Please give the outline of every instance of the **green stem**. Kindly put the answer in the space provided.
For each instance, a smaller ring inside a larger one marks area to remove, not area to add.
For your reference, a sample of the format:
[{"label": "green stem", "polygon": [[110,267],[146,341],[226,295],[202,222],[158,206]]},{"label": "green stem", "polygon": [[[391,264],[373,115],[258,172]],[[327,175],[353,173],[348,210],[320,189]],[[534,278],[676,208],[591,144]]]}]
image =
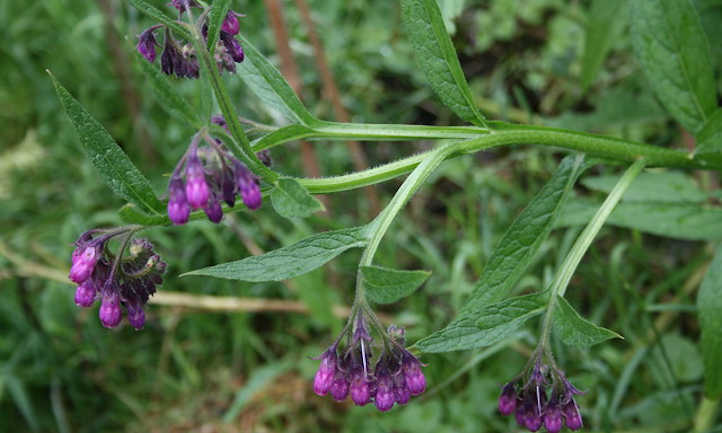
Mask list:
[{"label": "green stem", "polygon": [[576,240],[561,266],[550,288],[550,297],[542,328],[542,335],[539,347],[547,347],[550,334],[553,315],[557,302],[557,296],[564,296],[572,276],[585,253],[622,196],[646,164],[646,160],[640,158],[627,169],[588,224]]},{"label": "green stem", "polygon": [[230,97],[221,77],[217,66],[206,46],[201,35],[196,26],[192,26],[192,32],[198,57],[205,67],[204,68],[208,75],[209,80],[233,140],[232,147],[235,155],[241,159],[251,170],[269,184],[274,184],[278,178],[278,174],[268,168],[259,160],[251,146],[249,141],[241,125],[235,108],[231,101]]},{"label": "green stem", "polygon": [[[359,267],[370,265],[381,241],[397,214],[439,165],[447,158],[461,149],[463,142],[455,142],[442,145],[429,152],[423,160],[405,180],[385,209],[369,224],[369,240],[359,262]],[[354,306],[361,306],[368,310],[362,276],[360,270],[357,274],[356,291]]]},{"label": "green stem", "polygon": [[709,431],[714,423],[718,411],[720,400],[703,397],[694,420],[694,428],[693,433],[704,433]]}]

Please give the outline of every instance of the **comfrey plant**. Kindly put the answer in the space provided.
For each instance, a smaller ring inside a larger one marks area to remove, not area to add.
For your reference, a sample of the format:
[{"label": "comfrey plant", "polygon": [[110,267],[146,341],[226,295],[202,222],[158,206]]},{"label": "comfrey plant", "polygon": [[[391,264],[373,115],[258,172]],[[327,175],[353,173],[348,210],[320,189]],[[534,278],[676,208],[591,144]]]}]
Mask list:
[{"label": "comfrey plant", "polygon": [[[707,42],[691,2],[634,1],[635,50],[657,95],[672,116],[699,141],[693,152],[566,130],[488,121],[476,106],[435,0],[401,0],[402,17],[421,70],[442,102],[469,126],[440,126],[342,123],[319,120],[306,109],[274,66],[240,33],[239,14],[230,10],[230,1],[173,0],[177,20],[141,0],[128,1],[159,23],[140,33],[137,46],[150,82],[171,110],[198,130],[170,176],[166,203],[95,119],[53,78],[60,100],[77,129],[84,148],[110,187],[130,203],[118,211],[129,226],[83,233],[76,244],[70,278],[77,283],[76,304],[86,307],[101,298],[100,317],[104,326],[118,326],[124,306],[132,327],[141,328],[145,319],[143,307],[158,286],[165,266],[149,242],[131,238],[146,227],[180,225],[204,216],[217,224],[226,212],[259,208],[267,197],[276,213],[291,219],[305,218],[324,208],[312,193],[335,193],[375,184],[410,173],[384,209],[366,225],[320,233],[265,254],[195,270],[183,274],[257,282],[289,279],[314,270],[350,248],[365,248],[358,264],[354,302],[345,329],[318,358],[320,365],[313,382],[314,393],[363,405],[372,403],[383,412],[424,392],[427,384],[419,354],[478,349],[517,338],[519,329],[532,318],[543,315],[540,337],[526,368],[500,388],[499,413],[514,416],[519,425],[531,431],[582,428],[582,393],[571,383],[551,352],[551,334],[570,346],[586,347],[620,336],[585,319],[563,297],[579,262],[623,195],[646,167],[722,170],[722,122]],[[392,303],[413,293],[430,275],[427,271],[393,269],[373,264],[381,240],[400,211],[443,161],[492,148],[524,144],[547,146],[573,153],[562,160],[557,170],[515,220],[485,263],[482,275],[455,318],[445,327],[407,347],[403,329],[382,326],[371,306]],[[288,177],[271,168],[268,150],[299,139],[379,141],[410,140],[439,141],[432,149],[356,173],[322,178]],[[607,199],[580,218],[586,225],[559,266],[551,283],[537,291],[519,295],[513,291],[555,224],[580,174],[594,164],[626,164],[625,172],[607,187]],[[718,284],[704,284],[699,308],[708,397],[722,395],[722,377],[717,348],[722,338],[716,306],[722,294]],[[262,100],[285,118],[286,123],[249,141],[223,79],[242,79]],[[194,107],[174,91],[175,78],[198,78],[211,88],[221,116],[198,115]],[[720,278],[722,254],[711,265],[710,282]],[[615,223],[645,230],[645,226],[618,217]],[[109,241],[117,236],[122,242],[116,254],[111,253]],[[151,66],[161,45],[161,73]],[[649,34],[665,39],[660,45]]]}]

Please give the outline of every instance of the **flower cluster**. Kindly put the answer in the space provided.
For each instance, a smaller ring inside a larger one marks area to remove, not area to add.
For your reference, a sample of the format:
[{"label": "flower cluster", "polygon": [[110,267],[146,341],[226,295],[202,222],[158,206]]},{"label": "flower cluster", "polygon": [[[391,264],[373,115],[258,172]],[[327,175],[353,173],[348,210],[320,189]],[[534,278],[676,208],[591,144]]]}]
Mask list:
[{"label": "flower cluster", "polygon": [[[198,134],[191,143],[186,153],[181,159],[170,177],[168,188],[168,216],[173,223],[179,225],[188,221],[191,210],[203,209],[209,220],[215,223],[220,222],[223,216],[221,201],[226,202],[230,207],[234,206],[237,193],[248,208],[254,210],[261,206],[262,200],[259,179],[240,161],[231,154],[220,140],[204,135],[207,145],[198,146]],[[257,155],[266,166],[271,164],[270,155],[267,151]],[[224,126],[225,122],[221,116],[214,116],[213,122]]]},{"label": "flower cluster", "polygon": [[[116,257],[107,248],[108,241],[113,237],[125,234],[129,240],[130,230],[126,228],[108,230],[94,229],[82,234],[75,243],[76,248],[72,254],[72,263],[69,278],[78,285],[75,295],[75,303],[81,307],[90,307],[100,298],[99,318],[103,326],[110,328],[118,326],[122,318],[121,305],[126,309],[129,323],[136,329],[141,329],[145,322],[144,306],[150,297],[156,290],[156,286],[162,284],[162,278],[166,265],[154,251],[151,243],[145,239],[135,239],[124,243]],[[128,254],[124,256],[126,248]]]},{"label": "flower cluster", "polygon": [[571,430],[579,430],[582,426],[582,418],[574,396],[582,393],[568,381],[563,372],[556,368],[544,364],[537,358],[532,367],[527,371],[504,386],[498,403],[500,413],[504,415],[514,414],[518,424],[532,432],[538,431],[543,425],[549,433],[558,433],[565,424]]},{"label": "flower cluster", "polygon": [[[403,347],[403,331],[391,326],[389,333],[402,337],[398,339],[390,338],[386,347],[378,358],[373,372],[369,372],[372,358],[372,340],[366,328],[363,315],[359,313],[353,333],[344,333],[318,358],[321,362],[314,379],[313,390],[319,396],[329,394],[337,401],[343,401],[350,395],[351,399],[356,405],[363,406],[373,401],[379,411],[389,411],[395,403],[402,405],[407,403],[411,397],[423,393],[426,387],[426,379],[421,369],[422,363]],[[345,334],[348,338],[348,344],[345,350],[339,350],[339,343]]]},{"label": "flower cluster", "polygon": [[[159,44],[155,34],[157,30],[164,29],[164,35],[163,50],[161,54],[161,70],[168,75],[174,75],[180,78],[199,78],[199,66],[197,57],[192,44],[178,40],[167,26],[159,24],[150,27],[142,32],[138,37],[137,49],[140,54],[151,63],[155,61],[157,55],[156,48]],[[217,65],[220,70],[226,70],[232,73],[236,71],[236,64],[244,61],[244,52],[242,46],[235,37],[239,32],[240,28],[239,18],[243,15],[230,10],[224,19],[214,54]],[[193,0],[173,0],[172,5],[177,9],[181,15],[190,8],[202,7]],[[200,30],[207,41],[208,26],[204,19]],[[202,14],[203,18],[207,14]]]}]

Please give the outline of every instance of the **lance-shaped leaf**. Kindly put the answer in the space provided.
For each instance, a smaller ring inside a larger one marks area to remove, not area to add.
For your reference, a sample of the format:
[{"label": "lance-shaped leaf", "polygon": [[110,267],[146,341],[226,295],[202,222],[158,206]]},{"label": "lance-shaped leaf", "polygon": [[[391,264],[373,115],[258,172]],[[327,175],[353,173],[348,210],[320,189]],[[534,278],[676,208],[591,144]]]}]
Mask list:
[{"label": "lance-shaped leaf", "polygon": [[197,114],[193,108],[184,97],[178,93],[167,76],[160,71],[157,67],[146,60],[138,54],[136,57],[145,75],[148,79],[154,94],[159,103],[159,105],[172,114],[178,117],[192,126],[199,129],[204,124],[199,119]]},{"label": "lance-shaped leaf", "polygon": [[[638,176],[624,193],[621,201],[636,202],[686,202],[701,203],[708,200],[709,194],[702,190],[691,175],[678,171],[665,171],[663,172],[644,172]],[[587,188],[607,193],[611,192],[619,180],[620,175],[603,175],[592,177],[586,177],[580,181]]]},{"label": "lance-shaped leaf", "polygon": [[244,36],[239,34],[238,37],[241,41],[245,54],[245,60],[238,67],[240,76],[249,88],[266,104],[280,113],[291,123],[300,123],[306,125],[315,125],[320,123],[305,107],[293,90],[281,74]]},{"label": "lance-shaped leaf", "polygon": [[415,53],[416,61],[425,74],[428,81],[433,89],[445,105],[451,109],[461,118],[466,121],[479,126],[486,126],[486,120],[474,103],[471,92],[462,70],[455,50],[444,23],[443,18],[436,0],[402,0],[402,17],[406,32],[412,43]]},{"label": "lance-shaped leaf", "polygon": [[368,298],[375,303],[383,304],[387,304],[395,302],[411,294],[427,280],[431,273],[427,271],[419,270],[407,271],[409,270],[398,270],[377,266],[362,266],[361,271]]},{"label": "lance-shaped leaf", "polygon": [[562,296],[557,296],[558,308],[554,310],[553,324],[554,330],[564,343],[568,345],[580,347],[588,347],[613,338],[623,338],[622,336],[608,329],[596,325],[582,317],[579,314]]},{"label": "lance-shaped leaf", "polygon": [[163,206],[152,190],[150,183],[136,167],[101,124],[91,116],[89,112],[50,74],[57,93],[64,108],[79,135],[82,146],[92,163],[108,186],[117,194],[146,212],[160,214],[164,212]]},{"label": "lance-shaped leaf", "polygon": [[300,184],[295,179],[289,178],[280,178],[277,185],[273,190],[271,194],[272,204],[277,213],[287,218],[305,218],[316,212],[324,209],[322,203],[310,194],[307,189]]},{"label": "lance-shaped leaf", "polygon": [[279,281],[307,273],[321,266],[345,251],[349,249],[363,247],[367,242],[365,227],[358,227],[315,234],[296,243],[261,255],[248,257],[241,260],[230,262],[196,270],[183,274],[182,276],[196,275],[254,282],[271,281]]},{"label": "lance-shaped leaf", "polygon": [[211,10],[209,14],[208,25],[207,45],[209,52],[213,53],[215,49],[223,22],[230,8],[231,0],[214,0],[211,6]]},{"label": "lance-shaped leaf", "polygon": [[313,134],[314,130],[302,125],[292,124],[275,130],[257,139],[252,142],[252,147],[254,151],[259,151],[276,146],[276,145],[290,141],[303,139]]},{"label": "lance-shaped leaf", "polygon": [[594,0],[587,16],[584,50],[581,62],[582,69],[581,74],[582,87],[586,88],[593,82],[606,56],[612,40],[626,20],[628,3],[624,0]]},{"label": "lance-shaped leaf", "polygon": [[653,89],[669,113],[689,131],[695,135],[701,129],[707,119],[717,109],[716,90],[708,42],[696,11],[690,0],[646,0],[631,2],[633,9],[631,26],[635,52]]},{"label": "lance-shaped leaf", "polygon": [[547,296],[543,293],[535,293],[528,295],[513,297],[484,307],[479,313],[476,324],[478,328],[477,343],[480,346],[489,346],[513,334],[528,320],[542,313],[546,309]]},{"label": "lance-shaped leaf", "polygon": [[701,346],[704,363],[704,371],[705,393],[708,398],[719,399],[722,395],[722,247],[718,247],[717,251],[704,279],[697,297],[697,304],[701,334]]},{"label": "lance-shaped leaf", "polygon": [[548,236],[557,218],[559,212],[583,167],[581,157],[569,157],[564,159],[553,176],[521,213],[506,232],[493,252],[469,299],[453,321],[445,328],[438,331],[418,342],[416,346],[426,352],[440,352],[471,349],[489,344],[487,335],[480,330],[477,324],[480,313],[488,304],[500,301],[510,292],[519,279],[523,276],[542,243]]}]

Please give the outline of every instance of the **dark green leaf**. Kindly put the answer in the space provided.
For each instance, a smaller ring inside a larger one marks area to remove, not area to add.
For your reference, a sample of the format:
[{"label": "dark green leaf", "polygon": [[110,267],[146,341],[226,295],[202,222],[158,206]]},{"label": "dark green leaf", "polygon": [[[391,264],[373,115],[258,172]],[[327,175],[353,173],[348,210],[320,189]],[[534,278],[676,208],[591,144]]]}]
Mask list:
[{"label": "dark green leaf", "polygon": [[594,324],[579,315],[564,297],[557,296],[557,307],[554,311],[553,322],[554,331],[562,340],[565,344],[580,347],[588,347],[613,338],[624,338],[612,331]]},{"label": "dark green leaf", "polygon": [[582,85],[585,89],[593,82],[607,54],[611,41],[624,23],[627,15],[626,7],[628,3],[624,0],[594,0],[587,16],[587,20],[584,49],[581,64],[582,68],[581,77]]},{"label": "dark green leaf", "polygon": [[468,301],[455,318],[447,327],[432,334],[415,344],[424,352],[441,352],[476,348],[488,344],[486,334],[480,331],[477,322],[480,313],[488,304],[499,301],[507,296],[519,279],[523,276],[542,243],[548,236],[556,220],[560,210],[582,169],[582,157],[566,157],[553,176],[521,213],[503,236],[490,258]]},{"label": "dark green leaf", "polygon": [[436,0],[402,0],[402,17],[406,32],[413,45],[417,62],[425,74],[429,83],[444,104],[450,108],[461,118],[466,121],[479,126],[486,126],[486,120],[475,104],[469,87],[462,70],[455,50],[446,28]]},{"label": "dark green leaf", "polygon": [[238,67],[240,76],[251,90],[266,104],[271,108],[276,110],[292,123],[301,123],[305,125],[313,125],[321,122],[310,114],[278,70],[242,35],[238,35],[245,51],[245,60]]},{"label": "dark green leaf", "polygon": [[211,6],[211,10],[209,14],[208,25],[207,47],[209,52],[213,55],[223,22],[230,8],[231,0],[214,0]]},{"label": "dark green leaf", "polygon": [[722,397],[722,246],[719,247],[703,281],[697,299],[697,304],[701,334],[701,346],[704,363],[705,393],[708,398],[715,399]]},{"label": "dark green leaf", "polygon": [[[640,174],[629,187],[622,197],[622,201],[667,202],[687,202],[702,203],[708,199],[708,195],[698,187],[693,177],[684,173],[676,171],[664,171],[662,172],[645,172]],[[609,193],[619,180],[619,175],[603,175],[595,177],[587,177],[581,180],[582,184],[588,188],[602,192]]]},{"label": "dark green leaf", "polygon": [[704,159],[719,163],[722,162],[722,109],[717,109],[709,118],[701,131],[698,135],[698,144],[696,148],[696,155]]},{"label": "dark green leaf", "polygon": [[136,167],[101,124],[90,115],[84,108],[51,74],[52,81],[62,104],[67,114],[74,125],[84,149],[93,164],[110,188],[117,194],[145,211],[158,214],[163,212],[163,206],[154,193],[149,182]]},{"label": "dark green leaf", "polygon": [[[633,202],[623,202],[618,204],[605,223],[609,224],[634,229],[653,234],[666,237],[691,240],[722,240],[722,209],[710,205],[693,203]],[[601,204],[597,201],[579,198],[575,198],[566,205],[557,225],[564,226],[583,225],[589,221]]]},{"label": "dark green leaf", "polygon": [[478,346],[486,346],[491,345],[511,335],[518,329],[528,320],[542,313],[546,307],[546,295],[542,293],[536,293],[527,295],[509,298],[505,300],[484,307],[479,313],[476,323],[478,330],[476,337]]},{"label": "dark green leaf", "polygon": [[653,89],[671,115],[694,135],[701,129],[707,119],[717,107],[716,90],[708,43],[695,8],[689,0],[646,0],[632,2],[633,10],[631,25],[635,52]]},{"label": "dark green leaf", "polygon": [[136,57],[146,77],[148,77],[154,94],[160,105],[166,110],[180,119],[186,122],[193,127],[200,128],[203,123],[199,119],[197,114],[193,108],[174,88],[169,78],[164,74],[153,64],[144,59],[139,53]]},{"label": "dark green leaf", "polygon": [[149,16],[155,20],[169,27],[180,36],[186,39],[190,39],[191,37],[190,31],[185,28],[181,23],[165,14],[165,13],[143,0],[128,0],[131,5],[141,12]]},{"label": "dark green leaf", "polygon": [[368,298],[375,303],[386,304],[395,302],[411,294],[427,280],[431,273],[427,271],[417,270],[413,271],[403,270],[398,270],[376,266],[362,266],[361,271]]},{"label": "dark green leaf", "polygon": [[278,281],[304,274],[321,266],[348,249],[362,247],[367,243],[365,227],[358,227],[315,234],[294,244],[257,256],[248,257],[241,260],[221,264],[188,272],[181,276],[198,275],[229,279],[255,282],[270,281]]},{"label": "dark green leaf", "polygon": [[320,201],[315,198],[300,184],[295,179],[289,178],[280,178],[277,185],[273,190],[271,194],[272,204],[277,213],[287,218],[305,218],[318,211],[322,211],[324,208]]}]

